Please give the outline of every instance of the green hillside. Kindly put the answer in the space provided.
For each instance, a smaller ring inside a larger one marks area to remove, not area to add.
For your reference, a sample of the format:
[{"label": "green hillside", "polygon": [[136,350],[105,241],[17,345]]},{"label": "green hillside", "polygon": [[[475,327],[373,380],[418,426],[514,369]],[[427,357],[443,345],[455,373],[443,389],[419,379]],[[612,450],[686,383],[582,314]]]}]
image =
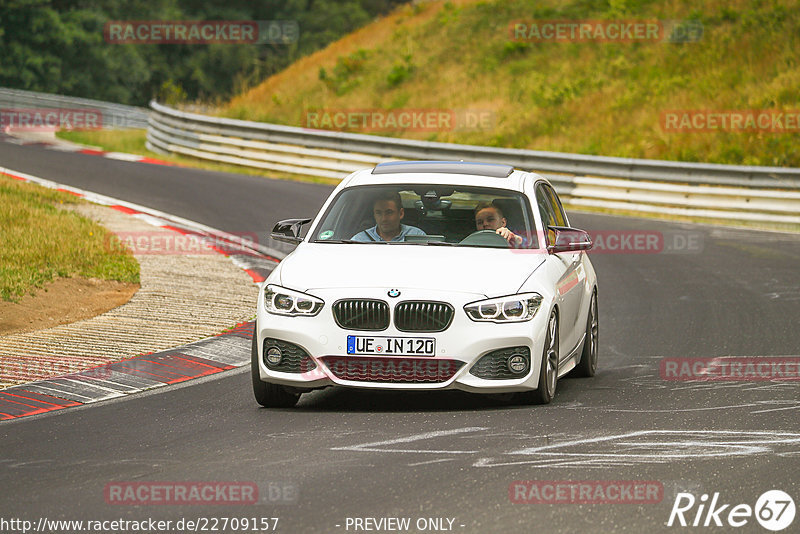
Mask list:
[{"label": "green hillside", "polygon": [[[744,0],[695,2],[679,0],[610,0],[606,2],[542,0],[423,2],[398,8],[395,12],[305,58],[232,101],[220,112],[224,116],[307,127],[309,113],[363,110],[376,111],[385,118],[393,115],[382,110],[440,110],[458,119],[471,109],[472,115],[487,119],[481,127],[385,129],[355,127],[344,130],[427,140],[613,156],[760,165],[800,166],[800,128],[796,120],[800,104],[800,12],[793,0]],[[692,43],[666,40],[533,42],[531,36],[513,39],[514,21],[661,21],[665,27],[674,27],[674,21],[702,28],[702,36]],[[701,110],[704,114],[742,110],[764,110],[767,114],[784,113],[775,132],[775,124],[746,124],[746,129],[667,130],[661,120],[674,110]]]}]

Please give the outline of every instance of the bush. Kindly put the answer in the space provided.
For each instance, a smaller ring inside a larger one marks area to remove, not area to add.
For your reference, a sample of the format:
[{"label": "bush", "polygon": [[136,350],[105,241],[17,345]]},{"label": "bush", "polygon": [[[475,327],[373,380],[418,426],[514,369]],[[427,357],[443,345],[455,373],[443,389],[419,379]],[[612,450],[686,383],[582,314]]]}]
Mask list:
[{"label": "bush", "polygon": [[369,58],[370,52],[364,49],[360,49],[347,56],[338,58],[331,75],[328,75],[327,71],[321,67],[319,71],[318,77],[325,85],[330,90],[339,96],[343,95],[359,85],[360,81],[359,75],[364,71],[366,61]]},{"label": "bush", "polygon": [[415,69],[414,65],[411,62],[411,55],[406,55],[404,61],[395,63],[391,69],[387,77],[387,82],[390,87],[396,87],[408,79]]}]

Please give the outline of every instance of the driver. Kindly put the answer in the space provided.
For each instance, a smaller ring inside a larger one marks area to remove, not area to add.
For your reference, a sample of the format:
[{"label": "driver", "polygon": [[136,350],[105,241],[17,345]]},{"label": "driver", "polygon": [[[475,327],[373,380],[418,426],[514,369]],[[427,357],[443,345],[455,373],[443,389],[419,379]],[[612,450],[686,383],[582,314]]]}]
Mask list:
[{"label": "driver", "polygon": [[376,197],[373,203],[373,215],[377,225],[357,233],[351,239],[352,241],[365,242],[385,241],[398,242],[404,241],[407,235],[426,235],[424,231],[416,227],[400,223],[404,216],[404,210],[399,192],[387,192]]},{"label": "driver", "polygon": [[519,247],[523,244],[523,238],[513,233],[506,227],[507,221],[499,207],[489,202],[480,202],[475,209],[475,221],[477,230],[493,230],[508,241],[510,246]]}]

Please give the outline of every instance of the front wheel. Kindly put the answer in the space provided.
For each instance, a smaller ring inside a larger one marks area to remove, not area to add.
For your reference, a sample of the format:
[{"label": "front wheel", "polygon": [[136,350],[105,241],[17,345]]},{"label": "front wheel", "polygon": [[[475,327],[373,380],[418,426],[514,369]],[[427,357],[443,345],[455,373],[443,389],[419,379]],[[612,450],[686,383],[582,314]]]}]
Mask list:
[{"label": "front wheel", "polygon": [[259,371],[259,361],[258,346],[257,327],[255,323],[251,348],[251,374],[253,390],[255,399],[261,406],[270,408],[289,408],[295,406],[300,397],[301,393],[291,393],[282,386],[265,382],[260,378]]},{"label": "front wheel", "polygon": [[559,361],[558,322],[557,313],[553,311],[548,322],[547,331],[540,369],[539,376],[538,386],[536,390],[522,394],[524,401],[534,404],[549,404],[553,398],[556,388]]}]

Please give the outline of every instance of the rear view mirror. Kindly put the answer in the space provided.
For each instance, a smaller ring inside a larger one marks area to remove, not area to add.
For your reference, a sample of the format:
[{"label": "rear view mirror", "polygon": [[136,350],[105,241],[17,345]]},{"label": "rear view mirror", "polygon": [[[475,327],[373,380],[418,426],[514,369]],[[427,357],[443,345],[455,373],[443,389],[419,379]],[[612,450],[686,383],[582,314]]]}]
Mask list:
[{"label": "rear view mirror", "polygon": [[549,253],[553,254],[563,252],[569,252],[592,249],[593,244],[589,235],[586,231],[569,227],[553,226],[549,226],[548,229],[549,244],[547,248]]},{"label": "rear view mirror", "polygon": [[282,220],[276,223],[272,231],[271,238],[280,241],[288,243],[297,244],[301,242],[302,238],[300,235],[302,225],[306,224],[312,221],[311,217],[302,219],[290,219]]}]

